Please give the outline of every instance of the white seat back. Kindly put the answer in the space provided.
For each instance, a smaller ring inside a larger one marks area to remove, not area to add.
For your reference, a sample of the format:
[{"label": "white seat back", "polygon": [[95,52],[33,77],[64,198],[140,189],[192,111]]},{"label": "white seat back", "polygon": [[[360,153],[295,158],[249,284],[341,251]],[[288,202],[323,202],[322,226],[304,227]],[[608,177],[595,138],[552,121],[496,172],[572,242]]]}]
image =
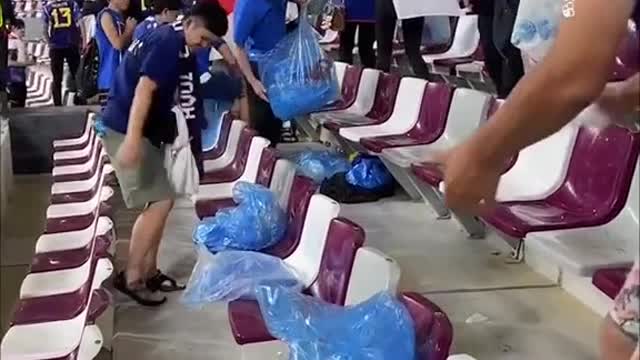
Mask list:
[{"label": "white seat back", "polygon": [[496,197],[498,201],[522,201],[543,199],[555,191],[564,181],[578,131],[578,126],[568,125],[553,135],[521,151],[515,164],[500,180]]},{"label": "white seat back", "polygon": [[381,72],[377,70],[367,68],[362,71],[360,82],[357,91],[355,102],[345,111],[360,115],[365,115],[373,108],[378,82]]},{"label": "white seat back", "polygon": [[270,190],[274,192],[278,197],[279,206],[286,211],[288,207],[289,199],[296,173],[296,167],[294,163],[285,159],[278,159],[275,164],[270,185]]},{"label": "white seat back", "polygon": [[334,66],[338,83],[340,89],[342,89],[343,82],[345,74],[348,64],[343,62],[340,62],[336,61],[335,63],[334,61]]},{"label": "white seat back", "polygon": [[446,52],[439,54],[425,55],[423,57],[426,62],[431,63],[437,60],[460,58],[468,57],[472,56],[479,46],[480,36],[478,28],[478,15],[466,15],[464,16],[460,16],[456,27],[451,46]]},{"label": "white seat back", "polygon": [[374,295],[382,291],[389,291],[393,293],[397,292],[401,271],[397,262],[378,250],[370,247],[363,247],[357,250],[349,282],[345,303],[345,305],[353,305],[365,301]]},{"label": "white seat back", "polygon": [[449,146],[453,146],[462,142],[472,135],[482,123],[486,120],[488,112],[491,106],[491,102],[492,96],[487,93],[470,89],[461,88],[455,90],[449,110],[446,126],[443,134],[438,142],[443,141]]},{"label": "white seat back", "polygon": [[307,287],[311,286],[318,276],[322,257],[327,241],[327,237],[332,219],[337,217],[340,211],[340,205],[335,201],[323,195],[317,194],[311,197],[302,231],[300,242],[298,246],[290,256],[284,260],[296,273],[304,286]]},{"label": "white seat back", "polygon": [[406,77],[401,80],[398,91],[397,98],[392,115],[389,120],[381,124],[369,126],[379,129],[380,133],[391,134],[402,134],[410,130],[416,123],[419,117],[424,93],[427,81],[415,78]]},{"label": "white seat back", "polygon": [[239,120],[234,120],[231,125],[228,136],[228,138],[224,152],[219,158],[210,160],[205,160],[203,164],[205,173],[221,169],[227,166],[232,162],[236,155],[238,145],[242,131],[246,126],[246,122]]}]

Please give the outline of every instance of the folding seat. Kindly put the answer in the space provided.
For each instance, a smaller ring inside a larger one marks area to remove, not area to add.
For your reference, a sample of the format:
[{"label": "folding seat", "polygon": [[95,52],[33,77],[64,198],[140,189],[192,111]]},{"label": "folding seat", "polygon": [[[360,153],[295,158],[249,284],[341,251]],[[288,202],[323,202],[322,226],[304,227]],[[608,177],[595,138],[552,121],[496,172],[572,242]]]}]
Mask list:
[{"label": "folding seat", "polygon": [[91,359],[98,355],[103,342],[102,333],[95,323],[110,304],[110,295],[100,287],[113,271],[113,267],[109,259],[101,259],[88,261],[80,268],[31,274],[26,277],[22,285],[20,299],[11,324],[0,346],[0,357],[8,359]]},{"label": "folding seat", "polygon": [[466,15],[459,17],[453,38],[453,42],[450,48],[445,53],[425,55],[422,57],[426,63],[433,65],[436,60],[441,60],[458,59],[463,58],[465,61],[475,53],[479,45],[480,37],[478,29],[478,15]]},{"label": "folding seat", "polygon": [[424,145],[433,143],[442,135],[445,128],[447,116],[452,98],[453,88],[445,84],[439,83],[429,83],[426,87],[421,101],[419,114],[413,125],[408,131],[395,133],[388,133],[378,136],[367,136],[360,139],[360,144],[367,150],[372,153],[378,153],[387,148],[392,148],[406,146]]},{"label": "folding seat", "polygon": [[417,354],[416,359],[421,360],[443,360],[450,359],[449,352],[453,339],[453,327],[447,315],[435,304],[418,293],[406,292],[401,294],[400,299],[406,307],[413,318],[416,332],[416,350]]},{"label": "folding seat", "polygon": [[[232,125],[234,121],[232,117],[229,113],[225,113],[222,117],[218,138],[216,142],[209,150],[203,151],[202,156],[203,160],[212,160],[216,159],[220,157],[229,149],[226,148],[235,142],[233,140],[230,144],[229,141],[232,131]],[[247,125],[242,120],[238,125],[243,128]],[[237,139],[236,144],[237,146]],[[204,144],[203,147],[204,150]]]},{"label": "folding seat", "polygon": [[637,30],[637,24],[634,23],[633,20],[629,20],[627,36],[622,42],[619,48],[614,67],[611,80],[616,81],[624,80],[634,75],[640,68],[640,58],[638,54],[638,49],[640,45],[640,39]]},{"label": "folding seat", "polygon": [[[528,233],[525,237],[528,252],[533,251],[560,266],[565,273],[571,273],[581,276],[592,276],[596,272],[600,273],[599,278],[606,274],[608,269],[616,269],[630,267],[637,256],[638,248],[638,235],[640,231],[640,226],[638,220],[640,216],[640,165],[636,163],[630,165],[635,167],[635,172],[631,177],[631,184],[627,193],[621,188],[620,201],[625,203],[620,211],[616,214],[612,214],[613,218],[611,221],[599,226],[583,227],[559,230],[554,230]],[[611,193],[607,196],[614,197],[619,195]],[[611,174],[616,175],[612,170]],[[603,187],[599,191],[604,191]]]},{"label": "folding seat", "polygon": [[[374,104],[375,96],[377,85],[381,72],[373,69],[362,69],[358,81],[356,90],[351,86],[342,88],[342,99],[328,109],[310,115],[312,120],[321,124],[337,116],[339,118],[341,114],[360,116],[364,116],[371,111]],[[347,69],[345,76],[345,84],[352,77]]]},{"label": "folding seat", "polygon": [[423,97],[428,83],[424,80],[413,78],[403,78],[400,83],[396,103],[392,114],[387,121],[377,124],[364,126],[341,128],[339,131],[339,136],[357,145],[362,138],[399,134],[405,133],[413,128],[419,117]]},{"label": "folding seat", "polygon": [[87,119],[82,133],[79,137],[73,138],[54,140],[53,144],[54,152],[62,152],[69,151],[80,150],[86,147],[90,144],[90,140],[93,129],[93,125],[95,118],[96,114],[92,112],[87,112]]},{"label": "folding seat", "polygon": [[59,182],[85,180],[92,177],[98,169],[98,168],[109,162],[106,152],[103,147],[102,143],[99,142],[92,146],[91,155],[89,159],[86,163],[76,165],[58,166],[52,168],[53,182]]},{"label": "folding seat", "polygon": [[343,113],[337,114],[332,114],[332,119],[323,123],[324,128],[337,132],[344,127],[363,126],[377,124],[387,121],[392,115],[399,89],[401,78],[393,74],[380,73],[378,78],[377,85],[375,89],[374,101],[371,110],[363,116],[352,114]]},{"label": "folding seat", "polygon": [[224,120],[220,135],[219,140],[215,147],[210,151],[203,153],[203,165],[205,173],[212,172],[229,166],[234,160],[241,143],[245,145],[246,137],[250,138],[256,135],[256,132],[247,128],[246,122],[239,120],[230,121]]},{"label": "folding seat", "polygon": [[91,146],[86,146],[82,148],[77,150],[63,151],[57,151],[53,153],[53,167],[72,165],[77,165],[85,163],[90,161],[93,148],[100,140],[95,131],[91,131],[89,136],[90,138],[89,142]]},{"label": "folding seat", "polygon": [[445,127],[441,135],[432,144],[386,148],[381,153],[381,158],[389,170],[406,191],[414,198],[422,198],[431,204],[439,217],[444,218],[449,216],[448,210],[437,195],[433,193],[432,186],[421,181],[411,172],[411,164],[432,161],[435,155],[449,149],[468,138],[487,118],[491,114],[497,109],[499,102],[494,101],[490,94],[474,90],[459,88],[454,91]]},{"label": "folding seat", "polygon": [[262,179],[262,184],[268,184],[276,161],[276,155],[274,150],[269,148],[269,141],[261,137],[255,136],[252,130],[244,128],[238,148],[232,163],[222,169],[207,173],[201,178],[199,191],[196,197],[196,211],[206,215],[209,211],[205,209],[213,205],[207,205],[202,201],[228,199],[232,198],[232,194],[233,188],[237,182],[243,181],[255,183]]}]

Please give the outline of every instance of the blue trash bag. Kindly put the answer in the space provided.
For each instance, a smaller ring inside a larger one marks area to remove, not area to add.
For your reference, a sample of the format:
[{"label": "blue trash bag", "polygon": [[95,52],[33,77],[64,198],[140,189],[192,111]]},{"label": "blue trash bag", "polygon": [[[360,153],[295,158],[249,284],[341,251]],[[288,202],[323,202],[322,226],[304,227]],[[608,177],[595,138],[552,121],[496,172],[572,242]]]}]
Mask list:
[{"label": "blue trash bag", "polygon": [[255,299],[256,290],[258,286],[277,286],[301,292],[302,287],[295,272],[282,260],[276,257],[262,253],[241,251],[226,251],[215,254],[210,253],[206,248],[198,246],[198,259],[181,300],[184,304],[194,307],[200,307],[204,305],[219,302],[228,302],[239,299]]},{"label": "blue trash bag", "polygon": [[280,206],[278,200],[273,192],[261,185],[243,182],[239,182],[233,187],[233,198],[238,206],[230,208],[221,209],[214,217],[205,218],[197,224],[193,234],[193,241],[206,247],[212,252],[227,250],[238,250],[259,251],[274,245],[284,237],[288,223],[288,217]]},{"label": "blue trash bag", "polygon": [[319,36],[307,19],[306,10],[303,9],[298,27],[283,38],[260,62],[259,68],[262,82],[267,90],[268,99],[275,116],[285,121],[320,110],[327,104],[337,100],[340,96],[338,83],[332,60],[321,48],[318,41]]},{"label": "blue trash bag", "polygon": [[314,182],[318,184],[331,177],[337,173],[349,171],[351,166],[348,160],[342,155],[328,150],[316,151],[307,150],[299,154],[295,157],[295,161],[298,173],[304,176],[311,178]]},{"label": "blue trash bag", "polygon": [[409,312],[391,293],[381,292],[364,302],[354,306],[344,307],[327,303],[319,299],[280,287],[259,286],[256,295],[264,319],[270,334],[288,344],[290,349],[290,360],[313,360],[320,359],[343,360],[416,360],[415,331],[413,321]]},{"label": "blue trash bag", "polygon": [[379,158],[372,156],[364,155],[360,155],[353,161],[351,169],[347,173],[345,177],[349,184],[371,190],[393,185],[394,178]]}]

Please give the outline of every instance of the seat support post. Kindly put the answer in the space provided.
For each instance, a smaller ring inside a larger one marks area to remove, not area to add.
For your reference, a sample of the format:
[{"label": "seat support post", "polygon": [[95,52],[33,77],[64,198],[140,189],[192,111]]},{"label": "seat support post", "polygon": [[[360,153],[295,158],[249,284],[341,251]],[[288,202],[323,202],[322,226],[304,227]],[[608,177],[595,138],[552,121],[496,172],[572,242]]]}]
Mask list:
[{"label": "seat support post", "polygon": [[457,213],[459,212],[452,211],[454,218],[461,224],[463,228],[468,234],[470,239],[484,239],[486,232],[486,228],[483,222],[478,218],[474,216],[463,214]]},{"label": "seat support post", "polygon": [[295,120],[295,121],[298,128],[299,129],[308,137],[313,141],[316,142],[320,141],[319,135],[318,132],[311,123],[309,117],[301,117]]},{"label": "seat support post", "polygon": [[407,193],[414,201],[422,199],[418,190],[416,185],[410,177],[408,169],[399,167],[395,164],[382,156],[379,157],[384,164],[395,179]]},{"label": "seat support post", "polygon": [[451,217],[451,212],[446,206],[443,200],[442,195],[440,192],[429,185],[424,183],[410,174],[409,176],[412,182],[416,184],[416,188],[422,199],[429,204],[437,215],[437,218],[441,220],[450,219]]}]

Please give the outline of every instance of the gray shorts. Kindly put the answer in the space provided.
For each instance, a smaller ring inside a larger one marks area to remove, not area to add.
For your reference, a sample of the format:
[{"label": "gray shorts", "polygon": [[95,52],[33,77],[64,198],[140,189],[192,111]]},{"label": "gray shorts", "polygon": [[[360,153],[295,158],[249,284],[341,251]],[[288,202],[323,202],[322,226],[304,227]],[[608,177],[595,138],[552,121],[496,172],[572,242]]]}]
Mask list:
[{"label": "gray shorts", "polygon": [[145,138],[143,138],[142,158],[139,165],[134,168],[123,168],[119,166],[116,157],[117,152],[125,137],[124,135],[107,128],[104,136],[102,140],[106,151],[110,159],[119,183],[124,201],[128,208],[141,208],[150,203],[166,200],[170,200],[175,199],[176,195],[169,181],[167,171],[164,166],[164,150],[154,146]]}]

